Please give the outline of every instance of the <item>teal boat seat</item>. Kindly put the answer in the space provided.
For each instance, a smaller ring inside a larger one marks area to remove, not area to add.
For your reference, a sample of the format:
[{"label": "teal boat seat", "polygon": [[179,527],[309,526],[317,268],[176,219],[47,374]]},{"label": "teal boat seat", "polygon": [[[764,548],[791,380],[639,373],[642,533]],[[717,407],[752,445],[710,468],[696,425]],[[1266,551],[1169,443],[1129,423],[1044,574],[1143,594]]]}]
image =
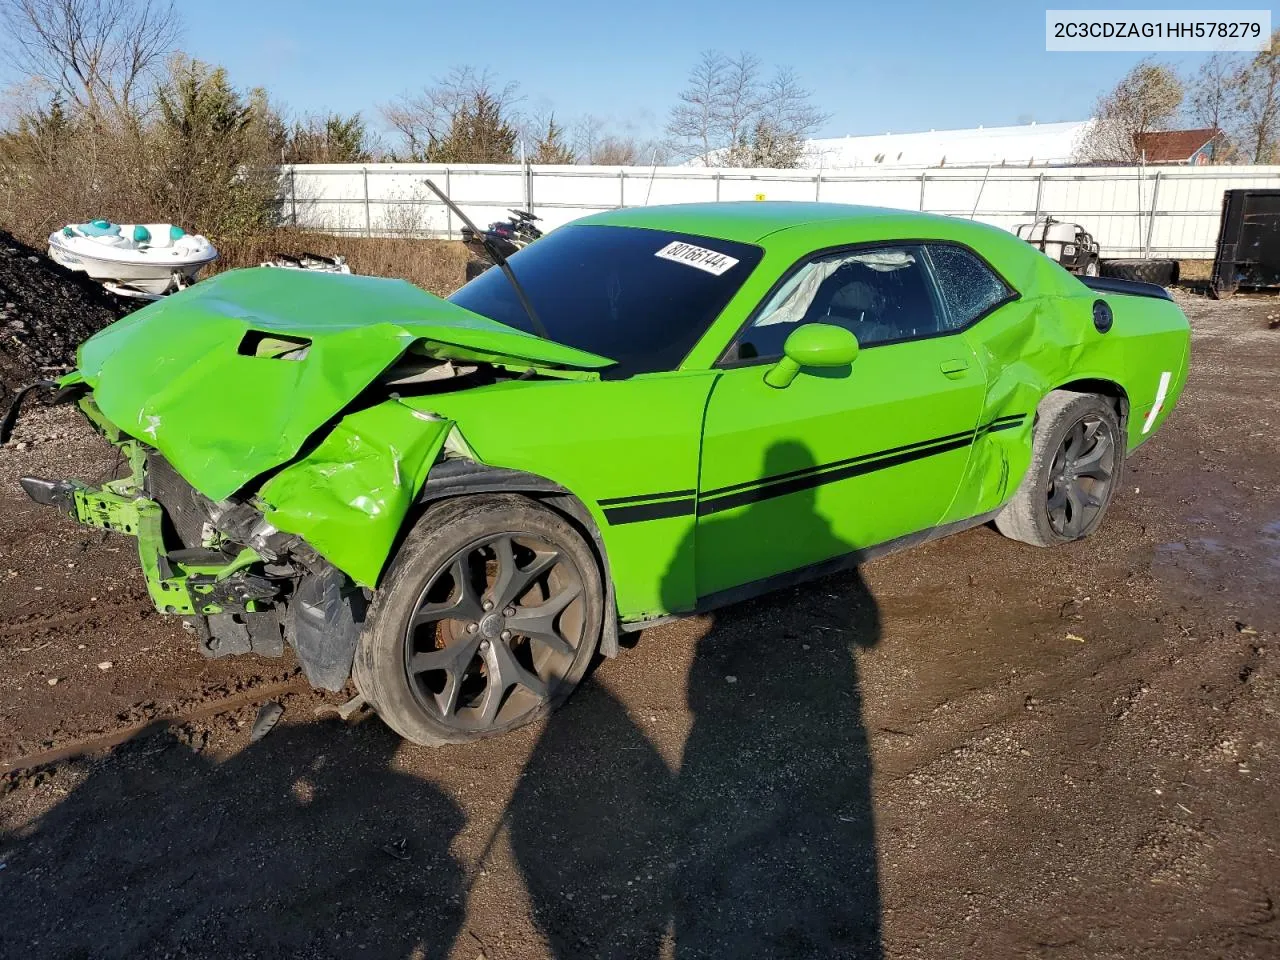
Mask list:
[{"label": "teal boat seat", "polygon": [[[121,232],[121,227],[103,219],[100,219],[76,225],[75,230],[85,236],[95,237],[104,236],[118,236]],[[68,234],[73,228],[64,228],[64,233]]]}]

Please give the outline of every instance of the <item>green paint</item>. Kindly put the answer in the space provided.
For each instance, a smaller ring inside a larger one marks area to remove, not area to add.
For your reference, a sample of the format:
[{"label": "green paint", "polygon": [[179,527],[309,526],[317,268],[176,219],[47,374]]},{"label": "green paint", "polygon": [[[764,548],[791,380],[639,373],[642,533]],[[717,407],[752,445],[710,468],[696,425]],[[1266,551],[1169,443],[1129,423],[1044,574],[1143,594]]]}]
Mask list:
[{"label": "green paint", "polygon": [[[1019,239],[995,228],[945,217],[821,204],[753,203],[621,210],[586,218],[592,224],[676,231],[757,244],[763,259],[676,370],[619,380],[598,379],[610,360],[510,329],[397,281],[253,269],[221,275],[126,318],[82,346],[78,374],[94,391],[81,405],[107,438],[125,445],[133,438],[159,449],[195,487],[210,498],[253,497],[276,528],[297,534],[360,584],[375,586],[427,475],[441,456],[462,456],[550,479],[578,498],[600,531],[615,584],[619,615],[628,622],[691,609],[707,595],[993,509],[1009,499],[1028,466],[1035,408],[1050,390],[1100,381],[1124,392],[1129,404],[1128,445],[1132,450],[1164,422],[1186,382],[1189,337],[1186,319],[1171,301],[1095,293]],[[746,320],[791,269],[816,251],[891,240],[959,242],[982,256],[1020,294],[966,330],[914,341],[858,347],[846,330],[813,324],[794,330],[778,363],[718,364]],[[377,386],[378,379],[406,350],[441,359],[487,363],[508,376],[423,390]],[[1092,324],[1092,304],[1100,298],[1112,304],[1115,326],[1103,335]],[[1143,432],[1165,371],[1171,377],[1163,407]]]},{"label": "green paint", "polygon": [[136,538],[140,563],[150,597],[160,612],[180,615],[222,613],[222,607],[200,596],[211,592],[213,582],[220,581],[259,562],[262,558],[252,549],[244,548],[229,563],[212,565],[177,563],[168,563],[162,531],[163,513],[161,506],[143,495],[143,468],[136,444],[126,441],[121,444],[133,465],[130,475],[95,489],[77,483],[74,493],[74,517],[84,525]]},{"label": "green paint", "polygon": [[392,400],[344,416],[315,449],[279,472],[262,487],[259,496],[267,520],[278,529],[303,536],[319,553],[362,585],[374,585],[406,515],[442,447],[452,423],[431,419],[405,405]]},{"label": "green paint", "polygon": [[[499,361],[520,369],[530,366],[600,368],[611,361],[513,330],[426,293],[402,280],[251,268],[221,274],[127,316],[84,343],[78,353],[79,372],[94,391],[97,407],[120,429],[160,450],[194,487],[214,500],[223,499],[263,472],[293,459],[312,434],[337,414],[410,348],[442,359]],[[303,359],[255,355],[254,338],[292,337],[310,343]]]},{"label": "green paint", "polygon": [[784,346],[784,355],[765,376],[765,382],[774,388],[788,387],[803,368],[836,368],[850,365],[857,356],[859,347],[856,337],[846,329],[834,325],[819,323],[810,323],[797,328],[787,339]]}]

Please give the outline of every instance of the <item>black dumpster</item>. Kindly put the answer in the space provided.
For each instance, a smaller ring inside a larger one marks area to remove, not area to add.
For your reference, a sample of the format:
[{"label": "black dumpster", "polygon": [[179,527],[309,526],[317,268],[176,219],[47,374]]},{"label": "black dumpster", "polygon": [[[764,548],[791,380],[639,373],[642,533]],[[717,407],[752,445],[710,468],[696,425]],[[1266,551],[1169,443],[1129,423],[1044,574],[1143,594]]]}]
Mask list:
[{"label": "black dumpster", "polygon": [[1211,281],[1211,293],[1218,298],[1229,297],[1241,288],[1250,289],[1280,288],[1280,189],[1236,189],[1225,191],[1217,246]]}]

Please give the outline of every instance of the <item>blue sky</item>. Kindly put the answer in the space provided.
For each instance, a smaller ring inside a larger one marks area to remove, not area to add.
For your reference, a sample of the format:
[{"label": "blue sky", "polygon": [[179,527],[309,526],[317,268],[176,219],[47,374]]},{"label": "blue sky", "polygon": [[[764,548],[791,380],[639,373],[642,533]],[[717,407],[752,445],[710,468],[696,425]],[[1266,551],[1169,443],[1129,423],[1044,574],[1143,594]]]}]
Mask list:
[{"label": "blue sky", "polygon": [[[590,112],[643,136],[658,133],[689,69],[703,49],[751,50],[767,62],[792,65],[830,119],[823,133],[828,136],[1014,123],[1026,117],[1045,122],[1083,118],[1101,89],[1111,86],[1140,55],[1047,53],[1044,49],[1044,4],[1013,2],[862,3],[840,0],[783,3],[760,0],[651,0],[639,3],[562,0],[558,2],[392,2],[388,0],[221,0],[213,4],[179,3],[185,26],[183,48],[196,57],[227,66],[237,86],[263,86],[294,111],[361,111],[378,126],[376,105],[427,83],[454,65],[488,66],[503,79],[519,80],[526,108],[553,108],[565,121]],[[1194,67],[1199,57],[1185,55],[1168,61]],[[1126,0],[1125,7],[1160,6]],[[1101,5],[1054,3],[1054,7]]]}]

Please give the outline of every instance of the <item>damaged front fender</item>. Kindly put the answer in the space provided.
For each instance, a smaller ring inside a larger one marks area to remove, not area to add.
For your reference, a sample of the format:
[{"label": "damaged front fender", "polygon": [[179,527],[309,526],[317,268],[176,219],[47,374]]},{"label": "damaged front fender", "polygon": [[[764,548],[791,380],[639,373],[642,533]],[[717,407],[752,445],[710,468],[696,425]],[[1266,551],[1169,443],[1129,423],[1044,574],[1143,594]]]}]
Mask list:
[{"label": "damaged front fender", "polygon": [[394,399],[345,415],[314,449],[273,476],[257,495],[267,521],[279,530],[300,536],[313,548],[360,585],[374,587],[409,510],[453,427],[453,423],[410,408]]}]

